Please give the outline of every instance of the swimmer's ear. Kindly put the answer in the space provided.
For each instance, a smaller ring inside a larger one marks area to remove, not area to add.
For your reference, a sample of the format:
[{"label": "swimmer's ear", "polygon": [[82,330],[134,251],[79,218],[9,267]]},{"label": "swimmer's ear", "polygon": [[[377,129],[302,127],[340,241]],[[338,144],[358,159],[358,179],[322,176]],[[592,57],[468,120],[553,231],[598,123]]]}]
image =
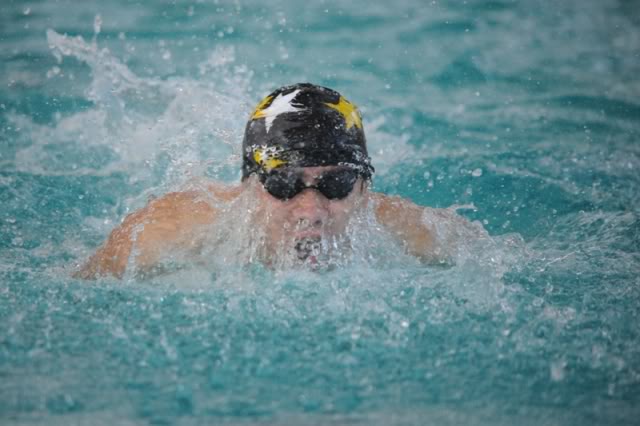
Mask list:
[{"label": "swimmer's ear", "polygon": [[242,180],[241,184],[245,189],[261,191],[266,191],[260,182],[259,177],[255,174],[251,174],[253,175],[248,176]]},{"label": "swimmer's ear", "polygon": [[256,174],[252,174],[248,176],[242,178],[241,183],[245,185],[250,186],[254,184],[258,179]]},{"label": "swimmer's ear", "polygon": [[360,191],[364,193],[369,187],[370,185],[370,180],[366,179],[360,178]]}]

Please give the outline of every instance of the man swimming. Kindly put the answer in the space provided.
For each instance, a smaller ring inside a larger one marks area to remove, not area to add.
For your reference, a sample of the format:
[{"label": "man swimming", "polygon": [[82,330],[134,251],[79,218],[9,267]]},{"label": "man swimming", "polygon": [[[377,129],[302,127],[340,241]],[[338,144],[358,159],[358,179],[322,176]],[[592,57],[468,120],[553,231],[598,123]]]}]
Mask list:
[{"label": "man swimming", "polygon": [[[108,275],[122,277],[128,268],[144,275],[158,269],[166,259],[178,253],[202,257],[203,247],[228,243],[230,233],[223,229],[238,226],[239,221],[250,230],[247,245],[243,249],[251,252],[246,262],[256,261],[272,267],[301,264],[313,268],[332,257],[337,258],[350,247],[349,229],[367,212],[373,212],[375,223],[400,243],[406,253],[429,263],[447,262],[447,247],[422,219],[426,208],[404,199],[373,192],[369,188],[374,169],[368,155],[361,116],[357,108],[335,90],[305,83],[280,88],[263,99],[256,107],[247,124],[243,144],[242,182],[235,187],[211,183],[202,188],[168,194],[152,201],[145,207],[129,215],[111,234],[106,242],[75,275],[85,279]],[[244,212],[224,207],[235,203],[244,206]],[[209,231],[218,226],[220,232],[213,234]]]}]

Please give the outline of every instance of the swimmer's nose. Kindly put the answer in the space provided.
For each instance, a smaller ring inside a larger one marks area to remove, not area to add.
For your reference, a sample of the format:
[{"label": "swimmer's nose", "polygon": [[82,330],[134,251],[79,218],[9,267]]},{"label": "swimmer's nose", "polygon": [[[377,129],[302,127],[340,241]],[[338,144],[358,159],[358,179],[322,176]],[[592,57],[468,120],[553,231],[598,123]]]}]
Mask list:
[{"label": "swimmer's nose", "polygon": [[305,227],[317,228],[322,226],[327,221],[328,213],[326,206],[327,199],[317,191],[312,189],[308,189],[303,191],[293,199],[296,203],[295,207],[293,211],[296,217],[297,223]]}]

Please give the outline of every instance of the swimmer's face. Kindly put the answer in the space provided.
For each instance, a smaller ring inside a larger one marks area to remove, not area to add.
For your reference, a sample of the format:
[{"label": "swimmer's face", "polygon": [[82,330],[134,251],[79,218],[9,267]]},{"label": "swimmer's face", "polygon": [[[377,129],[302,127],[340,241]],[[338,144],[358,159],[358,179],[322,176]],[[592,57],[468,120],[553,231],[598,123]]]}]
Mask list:
[{"label": "swimmer's face", "polygon": [[[313,188],[306,188],[293,197],[283,200],[273,196],[255,178],[251,187],[258,201],[259,213],[257,220],[261,222],[257,225],[262,227],[265,233],[266,245],[269,250],[285,249],[332,237],[338,237],[344,234],[350,219],[356,211],[366,205],[366,187],[363,183],[362,178],[358,177],[351,191],[346,197],[339,199],[329,199],[318,190]],[[339,166],[326,166],[322,167],[307,167],[295,169],[306,185],[315,185],[320,178],[328,172],[335,172]]]}]

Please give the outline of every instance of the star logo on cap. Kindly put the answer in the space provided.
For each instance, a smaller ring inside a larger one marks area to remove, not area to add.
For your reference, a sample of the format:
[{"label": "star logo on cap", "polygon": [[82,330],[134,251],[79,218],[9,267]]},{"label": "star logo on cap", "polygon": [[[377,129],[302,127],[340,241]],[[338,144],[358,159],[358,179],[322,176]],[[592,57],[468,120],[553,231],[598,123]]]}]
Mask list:
[{"label": "star logo on cap", "polygon": [[264,107],[271,99],[270,95],[266,98],[257,106],[255,111],[251,118],[252,120],[260,118],[265,118],[265,124],[267,133],[268,133],[273,122],[277,116],[284,113],[304,111],[306,109],[297,107],[291,104],[291,103],[300,91],[299,89],[287,94],[279,94],[268,107]]},{"label": "star logo on cap", "polygon": [[337,104],[324,103],[329,107],[339,112],[343,117],[345,121],[346,125],[346,129],[348,130],[355,125],[358,129],[362,129],[362,123],[361,119],[360,114],[355,105],[346,100],[344,97],[340,96],[339,100]]}]

